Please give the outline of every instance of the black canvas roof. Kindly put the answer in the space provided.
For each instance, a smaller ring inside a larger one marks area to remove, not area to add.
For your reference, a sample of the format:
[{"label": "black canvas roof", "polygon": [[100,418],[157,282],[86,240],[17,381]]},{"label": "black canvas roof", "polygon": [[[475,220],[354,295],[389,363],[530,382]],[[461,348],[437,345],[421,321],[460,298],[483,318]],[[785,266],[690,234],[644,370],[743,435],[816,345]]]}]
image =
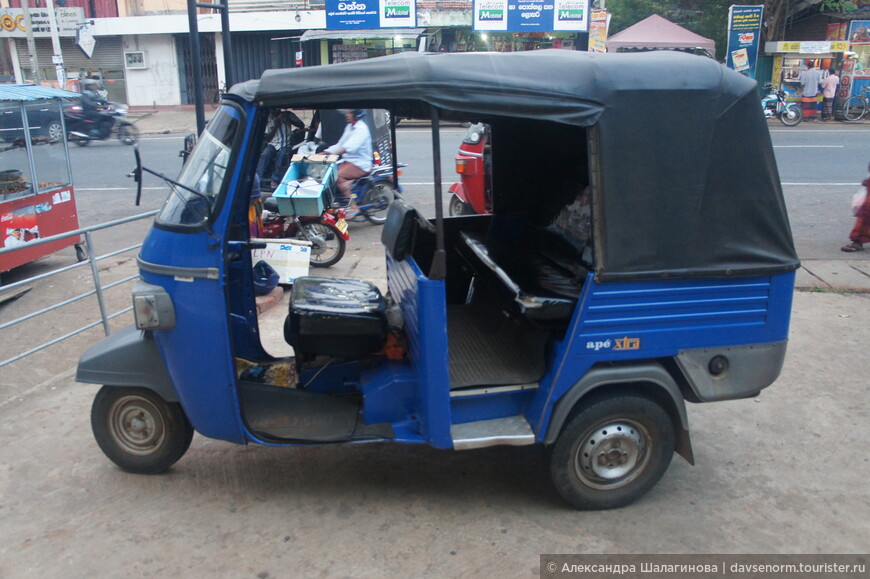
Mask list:
[{"label": "black canvas roof", "polygon": [[760,105],[755,82],[705,57],[669,52],[598,54],[564,50],[544,50],[518,53],[403,54],[326,66],[266,71],[261,78],[234,86],[231,93],[262,106],[306,108],[388,108],[401,117],[429,118],[431,107],[437,107],[443,118],[518,117],[591,128],[596,146],[592,162],[595,208],[596,272],[601,279],[776,272],[798,267],[768,129]]}]

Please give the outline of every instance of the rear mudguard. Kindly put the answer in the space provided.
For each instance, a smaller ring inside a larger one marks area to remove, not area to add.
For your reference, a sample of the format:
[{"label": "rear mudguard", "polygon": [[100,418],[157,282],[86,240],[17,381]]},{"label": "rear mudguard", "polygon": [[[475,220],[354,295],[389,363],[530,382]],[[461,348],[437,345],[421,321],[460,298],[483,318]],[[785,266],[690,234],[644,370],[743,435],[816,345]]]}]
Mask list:
[{"label": "rear mudguard", "polygon": [[677,433],[677,443],[676,452],[693,465],[694,460],[689,431],[687,414],[683,396],[679,387],[669,373],[660,365],[652,362],[638,365],[593,368],[559,400],[554,407],[544,440],[545,445],[552,445],[556,440],[572,410],[585,396],[599,390],[627,387],[650,394],[660,402],[671,417]]},{"label": "rear mudguard", "polygon": [[139,330],[134,326],[129,326],[106,338],[85,352],[80,359],[77,369],[76,380],[80,382],[116,386],[128,386],[149,388],[168,402],[178,402],[178,397],[156,345],[150,333]]}]

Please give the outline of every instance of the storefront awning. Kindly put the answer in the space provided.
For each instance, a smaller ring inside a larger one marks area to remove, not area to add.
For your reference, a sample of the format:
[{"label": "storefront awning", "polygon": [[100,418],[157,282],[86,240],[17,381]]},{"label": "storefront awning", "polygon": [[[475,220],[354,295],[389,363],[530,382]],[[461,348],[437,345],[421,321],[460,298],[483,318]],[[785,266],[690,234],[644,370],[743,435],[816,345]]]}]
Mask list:
[{"label": "storefront awning", "polygon": [[333,30],[308,30],[301,37],[301,41],[316,40],[329,40],[391,38],[415,39],[425,32],[425,28],[382,28],[380,29]]}]

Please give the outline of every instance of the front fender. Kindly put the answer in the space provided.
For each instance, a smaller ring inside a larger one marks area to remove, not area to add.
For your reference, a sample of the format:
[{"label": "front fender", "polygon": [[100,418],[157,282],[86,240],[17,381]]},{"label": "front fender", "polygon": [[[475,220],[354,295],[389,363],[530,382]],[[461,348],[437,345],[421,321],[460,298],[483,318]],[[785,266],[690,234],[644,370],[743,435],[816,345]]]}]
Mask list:
[{"label": "front fender", "polygon": [[80,359],[77,367],[76,380],[80,382],[114,386],[133,386],[147,388],[155,392],[168,402],[178,402],[178,397],[153,338],[149,332],[142,331],[131,325],[109,336],[85,352]]},{"label": "front fender", "polygon": [[646,363],[638,365],[593,368],[563,396],[559,399],[553,410],[544,440],[545,445],[554,444],[572,410],[583,398],[594,391],[606,388],[617,388],[628,385],[643,384],[645,390],[664,403],[665,410],[669,413],[677,431],[677,452],[691,464],[695,464],[689,434],[688,420],[683,396],[678,385],[664,367],[656,363]]}]

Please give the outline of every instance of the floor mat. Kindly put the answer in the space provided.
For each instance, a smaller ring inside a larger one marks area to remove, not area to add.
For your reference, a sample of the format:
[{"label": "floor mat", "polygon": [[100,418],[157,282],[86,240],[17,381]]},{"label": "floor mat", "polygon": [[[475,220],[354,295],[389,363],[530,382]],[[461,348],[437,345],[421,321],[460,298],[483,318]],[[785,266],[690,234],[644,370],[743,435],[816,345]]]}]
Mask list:
[{"label": "floor mat", "polygon": [[538,382],[545,372],[545,349],[548,331],[517,324],[493,309],[466,305],[448,306],[448,345],[450,360],[450,390],[474,386],[526,384]]}]

